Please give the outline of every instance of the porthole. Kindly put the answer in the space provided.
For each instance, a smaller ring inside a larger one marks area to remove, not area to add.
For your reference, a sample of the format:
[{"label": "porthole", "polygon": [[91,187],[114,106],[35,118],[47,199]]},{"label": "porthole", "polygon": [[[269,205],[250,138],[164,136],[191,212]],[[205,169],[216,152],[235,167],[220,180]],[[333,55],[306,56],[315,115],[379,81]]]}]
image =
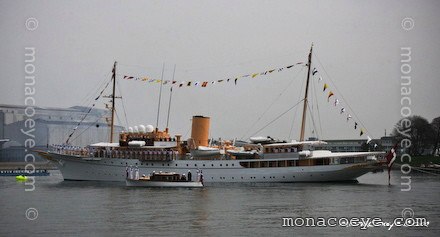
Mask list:
[{"label": "porthole", "polygon": [[234,166],[234,164],[230,165],[233,166]]},{"label": "porthole", "polygon": [[205,164],[203,164],[203,167],[205,167]]},{"label": "porthole", "polygon": [[178,165],[179,164],[175,164],[176,168]]},{"label": "porthole", "polygon": [[190,165],[186,164],[187,167]]},{"label": "porthole", "polygon": [[228,164],[225,165],[228,166]]},{"label": "porthole", "polygon": [[215,164],[211,164],[212,168],[214,165]]},{"label": "porthole", "polygon": [[167,164],[167,166],[170,166],[170,164]]},{"label": "porthole", "polygon": [[222,166],[222,164],[219,165]]}]

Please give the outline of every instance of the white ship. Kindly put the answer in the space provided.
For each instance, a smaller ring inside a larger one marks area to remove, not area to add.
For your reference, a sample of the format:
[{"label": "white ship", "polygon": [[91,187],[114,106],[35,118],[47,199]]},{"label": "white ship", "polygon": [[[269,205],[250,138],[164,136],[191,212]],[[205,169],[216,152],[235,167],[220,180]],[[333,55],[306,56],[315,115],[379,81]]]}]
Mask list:
[{"label": "white ship", "polygon": [[[313,150],[313,146],[323,144],[323,141],[304,141],[304,135],[311,60],[313,45],[308,56],[308,71],[302,121],[300,140],[289,142],[252,144],[244,148],[225,149],[225,153],[218,156],[204,155],[202,153],[213,150],[206,148],[196,157],[190,155],[190,149],[187,143],[182,141],[180,134],[172,138],[168,133],[168,128],[162,131],[150,126],[120,134],[118,143],[112,143],[112,129],[110,143],[102,143],[94,144],[82,149],[68,149],[64,147],[57,147],[49,151],[40,151],[39,154],[57,165],[62,174],[64,180],[85,180],[126,182],[126,167],[137,167],[140,174],[150,174],[155,172],[196,173],[199,169],[203,170],[205,186],[216,183],[244,183],[313,182],[344,181],[353,181],[364,174],[378,168],[381,164],[380,160],[385,152],[343,152],[335,153],[325,150]],[[209,118],[195,115],[191,135],[191,142],[196,147],[208,147],[209,123]],[[112,80],[115,86],[116,63],[114,64]],[[115,93],[113,89],[113,98],[112,115],[114,115]]]}]

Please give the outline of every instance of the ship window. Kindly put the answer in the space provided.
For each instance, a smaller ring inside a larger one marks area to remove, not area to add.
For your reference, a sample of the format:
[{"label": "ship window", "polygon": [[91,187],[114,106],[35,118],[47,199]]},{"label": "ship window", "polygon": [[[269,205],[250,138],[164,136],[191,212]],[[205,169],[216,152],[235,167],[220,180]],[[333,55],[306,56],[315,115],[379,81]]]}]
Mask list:
[{"label": "ship window", "polygon": [[285,176],[282,177],[285,178]]},{"label": "ship window", "polygon": [[203,167],[205,167],[205,164],[203,164]]},{"label": "ship window", "polygon": [[135,163],[135,165],[138,165],[138,163]]},{"label": "ship window", "polygon": [[186,166],[189,166],[187,163]]},{"label": "ship window", "polygon": [[175,166],[178,166],[176,163]]},{"label": "ship window", "polygon": [[265,179],[265,176],[262,177]]},{"label": "ship window", "polygon": [[170,166],[170,164],[167,164],[167,166]]},{"label": "ship window", "polygon": [[163,162],[162,165],[163,166],[164,166]]},{"label": "ship window", "polygon": [[197,164],[194,165],[197,167]]},{"label": "ship window", "polygon": [[212,168],[214,165],[215,164],[211,164]]},{"label": "ship window", "polygon": [[219,165],[222,166],[222,164]]},{"label": "ship window", "polygon": [[243,179],[243,177],[240,178]]},{"label": "ship window", "polygon": [[234,179],[234,177],[231,178]]},{"label": "ship window", "polygon": [[234,166],[234,164],[231,165]]},{"label": "ship window", "polygon": [[225,165],[228,166],[228,164]]}]

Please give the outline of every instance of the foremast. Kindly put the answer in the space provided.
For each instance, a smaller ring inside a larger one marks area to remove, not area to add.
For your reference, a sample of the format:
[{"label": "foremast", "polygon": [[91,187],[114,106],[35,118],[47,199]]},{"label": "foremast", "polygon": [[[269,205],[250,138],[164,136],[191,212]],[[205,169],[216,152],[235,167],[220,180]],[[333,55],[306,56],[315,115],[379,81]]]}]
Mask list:
[{"label": "foremast", "polygon": [[113,84],[112,94],[111,99],[112,97],[111,117],[111,123],[110,128],[111,126],[110,136],[110,140],[109,138],[110,143],[113,143],[114,125],[115,106],[115,101],[116,95],[115,97],[116,77],[116,67],[117,63],[115,60],[114,65],[112,72],[112,76]]},{"label": "foremast", "polygon": [[302,120],[300,136],[300,141],[304,141],[305,130],[306,120],[306,114],[308,103],[308,90],[310,77],[311,65],[312,52],[313,48],[313,44],[312,44],[308,58],[308,64],[307,62],[308,70],[307,79],[306,83],[305,94],[303,101],[303,109]]}]

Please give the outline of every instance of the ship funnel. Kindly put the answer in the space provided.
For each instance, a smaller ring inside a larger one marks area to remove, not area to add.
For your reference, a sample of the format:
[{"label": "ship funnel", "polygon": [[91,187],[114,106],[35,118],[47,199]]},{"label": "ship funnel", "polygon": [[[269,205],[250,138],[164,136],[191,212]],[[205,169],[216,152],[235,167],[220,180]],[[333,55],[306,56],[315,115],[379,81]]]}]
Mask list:
[{"label": "ship funnel", "polygon": [[199,146],[208,146],[209,136],[210,123],[210,119],[209,117],[199,116],[193,116],[192,122],[192,126],[191,137],[194,142],[195,149]]}]

